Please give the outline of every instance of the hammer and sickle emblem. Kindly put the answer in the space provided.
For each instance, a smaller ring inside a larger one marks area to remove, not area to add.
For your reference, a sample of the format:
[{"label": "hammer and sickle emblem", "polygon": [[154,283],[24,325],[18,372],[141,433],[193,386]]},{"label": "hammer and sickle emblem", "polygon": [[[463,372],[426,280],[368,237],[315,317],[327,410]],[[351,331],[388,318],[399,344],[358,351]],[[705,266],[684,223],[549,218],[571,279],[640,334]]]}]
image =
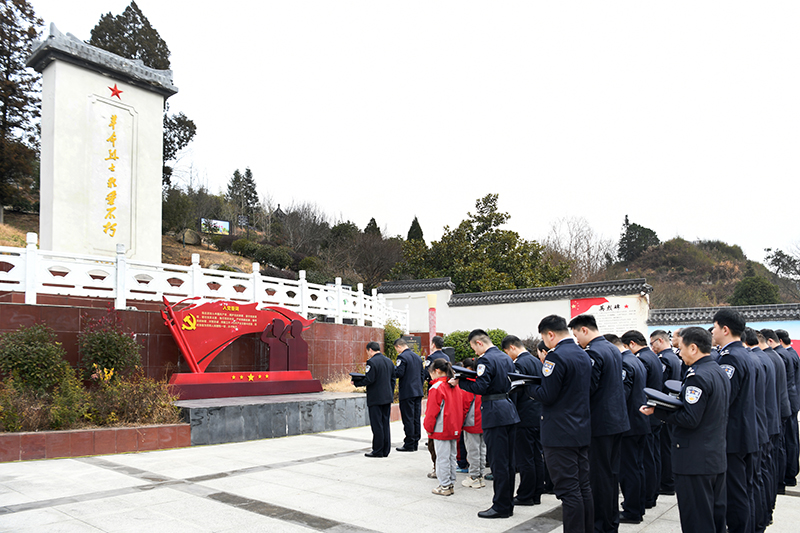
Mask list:
[{"label": "hammer and sickle emblem", "polygon": [[197,319],[191,314],[189,314],[183,318],[184,325],[183,323],[180,329],[187,330],[196,330],[197,325]]}]

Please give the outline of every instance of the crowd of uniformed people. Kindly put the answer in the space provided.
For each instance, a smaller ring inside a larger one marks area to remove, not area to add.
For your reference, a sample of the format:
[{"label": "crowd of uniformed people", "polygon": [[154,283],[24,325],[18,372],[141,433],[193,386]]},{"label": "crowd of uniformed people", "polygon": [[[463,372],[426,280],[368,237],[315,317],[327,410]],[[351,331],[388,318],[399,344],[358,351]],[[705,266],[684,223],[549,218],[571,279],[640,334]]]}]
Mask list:
[{"label": "crowd of uniformed people", "polygon": [[[552,492],[562,503],[564,533],[617,531],[620,523],[639,523],[661,494],[676,494],[683,532],[758,533],[770,526],[777,496],[796,484],[800,455],[797,414],[800,409],[800,360],[786,331],[748,328],[742,315],[733,309],[721,309],[713,316],[713,328],[687,327],[671,333],[655,330],[648,340],[637,330],[602,335],[592,314],[578,315],[569,322],[554,314],[542,319],[537,329],[541,338],[533,356],[518,337],[509,334],[497,348],[484,330],[474,329],[467,338],[476,357],[462,363],[475,371],[472,377],[456,376],[439,336],[432,339],[430,355],[423,361],[402,338],[394,343],[399,355],[394,365],[375,342],[368,343],[366,373],[353,384],[366,387],[373,446],[367,457],[387,457],[390,451],[389,414],[396,378],[405,437],[397,452],[417,451],[424,425],[434,469],[428,476],[440,482],[431,492],[443,496],[453,495],[459,454],[468,475],[461,485],[477,489],[485,486],[484,479],[493,479],[493,505],[477,514],[484,519],[512,517],[515,506],[539,505],[543,493]],[[538,377],[514,388],[509,373]],[[429,382],[426,412],[420,412],[424,381]],[[487,464],[492,473],[483,476]]]}]

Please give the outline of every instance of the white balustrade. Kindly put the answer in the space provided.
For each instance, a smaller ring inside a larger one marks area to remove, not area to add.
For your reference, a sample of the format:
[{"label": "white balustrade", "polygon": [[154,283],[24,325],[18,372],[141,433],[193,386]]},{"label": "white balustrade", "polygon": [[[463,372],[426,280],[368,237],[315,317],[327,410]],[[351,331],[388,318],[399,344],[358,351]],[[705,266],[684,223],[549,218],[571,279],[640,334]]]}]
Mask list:
[{"label": "white balustrade", "polygon": [[345,319],[359,325],[370,323],[375,327],[382,327],[389,320],[395,321],[408,333],[409,311],[394,310],[374,288],[370,296],[365,294],[361,283],[356,290],[343,285],[339,277],[333,285],[321,285],[307,282],[305,271],[300,271],[298,280],[261,276],[258,263],[253,263],[251,274],[200,268],[199,254],[192,254],[192,266],[185,266],[129,260],[125,256],[124,245],[118,245],[116,257],[91,256],[39,250],[35,247],[38,240],[36,233],[27,233],[26,248],[0,247],[0,291],[25,293],[25,303],[36,304],[38,294],[104,298],[112,299],[118,310],[134,304],[136,300],[161,302],[163,296],[172,302],[198,296],[203,300],[211,301],[221,299],[245,302],[257,302],[260,306],[280,306],[294,311],[303,316],[332,317],[335,323],[342,323]]}]

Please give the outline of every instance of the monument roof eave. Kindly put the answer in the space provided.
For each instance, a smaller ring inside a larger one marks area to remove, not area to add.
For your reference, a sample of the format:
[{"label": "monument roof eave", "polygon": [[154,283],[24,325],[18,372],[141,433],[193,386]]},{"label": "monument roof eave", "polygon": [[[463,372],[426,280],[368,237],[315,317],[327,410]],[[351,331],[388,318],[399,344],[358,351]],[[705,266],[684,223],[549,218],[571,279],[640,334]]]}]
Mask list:
[{"label": "monument roof eave", "polygon": [[141,60],[130,60],[107,51],[85,43],[70,33],[63,35],[52,22],[49,36],[35,45],[26,65],[41,73],[53,60],[58,59],[68,62],[155,92],[167,98],[178,92],[178,88],[172,84],[172,71],[152,69],[144,65]]},{"label": "monument roof eave", "polygon": [[648,325],[665,325],[674,324],[678,325],[705,324],[710,324],[716,312],[724,308],[736,310],[742,314],[747,322],[758,322],[784,320],[800,320],[800,303],[780,304],[762,305],[695,308],[651,309],[649,313]]},{"label": "monument roof eave", "polygon": [[621,295],[632,295],[652,292],[653,288],[647,284],[644,278],[618,280],[548,287],[504,290],[478,293],[454,294],[448,303],[450,307],[502,304],[538,301],[547,301],[567,299],[574,299]]}]

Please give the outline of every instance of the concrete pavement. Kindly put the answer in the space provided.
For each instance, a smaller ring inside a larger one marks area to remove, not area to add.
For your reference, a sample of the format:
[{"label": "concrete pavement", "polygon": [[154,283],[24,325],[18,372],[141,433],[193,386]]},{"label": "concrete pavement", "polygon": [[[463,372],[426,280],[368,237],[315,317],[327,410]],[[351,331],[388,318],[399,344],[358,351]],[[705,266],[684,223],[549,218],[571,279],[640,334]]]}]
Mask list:
[{"label": "concrete pavement", "polygon": [[[370,449],[371,435],[369,426],[329,432],[231,444],[214,445],[129,454],[8,463],[0,463],[0,531],[27,532],[241,532],[256,531],[285,532],[407,532],[412,531],[561,532],[560,503],[551,495],[545,495],[541,505],[516,508],[513,518],[489,521],[477,518],[476,513],[491,506],[491,481],[482,489],[466,489],[459,484],[465,475],[459,474],[454,496],[444,497],[430,494],[437,482],[426,477],[432,466],[427,451],[412,453],[393,452],[387,459],[369,459],[362,454]],[[649,510],[642,525],[620,525],[620,532],[668,533],[680,531],[676,497],[660,497],[656,508]],[[791,490],[779,497],[773,525],[766,530],[770,533],[795,533],[800,525],[800,490]],[[398,421],[390,425],[395,445],[401,443],[402,425]]]}]

